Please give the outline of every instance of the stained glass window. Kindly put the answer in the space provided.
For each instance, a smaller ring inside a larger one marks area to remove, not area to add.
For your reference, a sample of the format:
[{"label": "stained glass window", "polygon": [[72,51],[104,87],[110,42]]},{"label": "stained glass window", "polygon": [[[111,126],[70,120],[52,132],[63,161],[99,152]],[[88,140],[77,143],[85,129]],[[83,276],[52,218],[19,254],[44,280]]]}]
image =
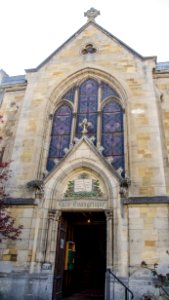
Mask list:
[{"label": "stained glass window", "polygon": [[103,155],[107,157],[110,156],[114,159],[112,163],[116,170],[117,169],[121,168],[124,172],[124,151],[123,130],[123,112],[121,106],[116,102],[112,100],[105,105],[102,112],[102,144],[104,148]]},{"label": "stained glass window", "polygon": [[102,101],[106,98],[110,96],[115,96],[119,98],[119,97],[116,91],[110,87],[107,83],[103,82],[101,83],[102,95]]},{"label": "stained glass window", "polygon": [[[106,157],[112,157],[113,159],[112,165],[117,169],[121,168],[124,172],[124,143],[123,120],[123,111],[121,105],[116,100],[120,98],[117,92],[105,82],[101,82],[101,93],[99,93],[99,84],[96,80],[89,78],[80,85],[77,102],[74,107],[75,133],[75,137],[81,138],[82,134],[82,128],[79,124],[85,119],[92,124],[86,129],[88,130],[87,137],[95,136],[95,146],[97,146],[97,140],[104,147],[103,155]],[[68,105],[64,104],[58,108],[54,115],[48,159],[47,170],[50,171],[55,165],[55,159],[61,159],[65,154],[64,149],[70,147],[70,139],[72,127],[72,110]],[[62,99],[71,101],[74,106],[75,95],[76,87],[74,86],[63,95]],[[101,94],[101,98],[99,101],[103,103],[102,115],[98,115],[98,98]],[[97,132],[97,125],[100,124],[101,132]],[[99,135],[99,140],[97,135],[97,134]],[[105,99],[107,99],[105,103]]]},{"label": "stained glass window", "polygon": [[50,171],[54,166],[55,165],[54,160],[62,158],[65,154],[64,150],[65,148],[69,148],[70,139],[71,127],[72,113],[70,108],[66,105],[62,105],[55,113],[54,115],[52,131],[51,136],[51,141],[49,151],[47,167],[47,170]]},{"label": "stained glass window", "polygon": [[[79,94],[78,113],[77,113],[76,134],[77,137],[80,138],[82,134],[82,128],[78,125],[86,118],[90,123],[91,121],[91,125],[88,129],[88,137],[93,136],[96,138],[97,126],[97,116],[98,96],[98,82],[92,79],[89,79],[82,83],[80,87]],[[95,142],[96,144],[96,139]]]},{"label": "stained glass window", "polygon": [[75,87],[71,88],[62,98],[63,99],[70,100],[68,101],[74,102],[75,91]]}]

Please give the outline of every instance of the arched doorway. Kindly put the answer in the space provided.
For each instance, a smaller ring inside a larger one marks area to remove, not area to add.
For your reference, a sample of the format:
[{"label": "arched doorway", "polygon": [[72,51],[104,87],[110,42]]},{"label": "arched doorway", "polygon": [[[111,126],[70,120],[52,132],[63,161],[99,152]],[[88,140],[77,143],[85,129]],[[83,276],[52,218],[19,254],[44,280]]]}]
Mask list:
[{"label": "arched doorway", "polygon": [[104,299],[104,289],[106,265],[106,218],[104,212],[81,211],[75,212],[63,212],[59,226],[56,254],[56,259],[53,292],[53,300],[64,299],[84,299],[91,296],[94,299]]}]

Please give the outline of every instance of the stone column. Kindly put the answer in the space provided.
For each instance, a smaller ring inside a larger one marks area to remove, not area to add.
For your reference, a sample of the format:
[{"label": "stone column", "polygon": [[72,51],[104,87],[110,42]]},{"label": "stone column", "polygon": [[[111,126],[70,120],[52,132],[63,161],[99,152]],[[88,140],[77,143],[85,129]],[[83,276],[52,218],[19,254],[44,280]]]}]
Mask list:
[{"label": "stone column", "polygon": [[47,262],[54,263],[56,247],[57,235],[58,224],[61,213],[61,211],[53,209],[50,209],[48,213],[48,228],[47,241],[46,250],[45,261]]},{"label": "stone column", "polygon": [[[114,243],[113,238],[114,240],[113,233],[113,210],[108,210],[104,213],[106,214],[107,228],[107,246],[106,265],[107,269],[113,270],[113,266],[114,262],[113,261]],[[114,283],[114,278],[110,276],[110,275],[109,271],[106,271],[105,286],[105,300],[114,300],[114,293],[113,289]],[[116,298],[119,299],[121,298]]]},{"label": "stone column", "polygon": [[107,264],[107,268],[110,268],[112,271],[113,265],[113,254],[114,248],[113,237],[114,239],[113,234],[113,210],[109,210],[105,212],[106,216],[107,226],[107,256],[106,254],[107,258],[106,263]]},{"label": "stone column", "polygon": [[34,239],[33,244],[32,255],[30,269],[30,273],[33,273],[34,272],[35,264],[36,266],[36,262],[37,256],[36,258],[37,253],[38,241],[39,230],[40,226],[40,222],[43,215],[42,209],[38,207],[36,210],[36,221],[35,226]]}]

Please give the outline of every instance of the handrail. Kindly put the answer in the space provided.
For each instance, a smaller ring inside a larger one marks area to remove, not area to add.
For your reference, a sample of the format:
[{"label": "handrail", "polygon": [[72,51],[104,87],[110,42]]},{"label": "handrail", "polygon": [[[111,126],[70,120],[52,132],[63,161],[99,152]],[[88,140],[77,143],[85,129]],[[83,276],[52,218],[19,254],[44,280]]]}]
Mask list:
[{"label": "handrail", "polygon": [[135,298],[134,297],[134,294],[133,293],[120,279],[113,273],[111,269],[108,268],[107,271],[121,284],[125,289],[125,300],[128,300],[128,296],[127,292],[129,292],[131,295],[131,299]]},{"label": "handrail", "polygon": [[168,296],[168,298],[165,299],[169,299],[169,296],[168,292],[166,291],[167,290],[163,288],[165,287],[160,287],[164,293]]}]

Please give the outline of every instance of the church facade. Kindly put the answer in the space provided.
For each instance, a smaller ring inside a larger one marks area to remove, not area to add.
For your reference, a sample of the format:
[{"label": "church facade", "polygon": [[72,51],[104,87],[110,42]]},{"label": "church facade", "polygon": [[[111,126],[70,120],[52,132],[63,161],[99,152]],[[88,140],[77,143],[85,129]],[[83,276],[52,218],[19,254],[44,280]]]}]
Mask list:
[{"label": "church facade", "polygon": [[143,57],[96,23],[95,19],[99,12],[92,8],[86,14],[89,21],[35,69],[27,69],[25,75],[11,77],[1,70],[0,98],[1,110],[4,120],[2,127],[1,159],[10,162],[11,175],[6,188],[9,195],[6,200],[12,215],[16,218],[16,223],[24,226],[20,241],[3,241],[0,245],[0,295],[6,299],[26,299],[57,300],[86,291],[89,296],[95,295],[95,299],[111,300],[116,299],[125,299],[127,292],[131,300],[133,294],[135,299],[160,299],[161,288],[156,288],[151,270],[141,267],[144,261],[150,269],[158,263],[157,273],[166,274],[169,262],[168,252],[169,248],[169,63],[156,63],[156,57]]}]

